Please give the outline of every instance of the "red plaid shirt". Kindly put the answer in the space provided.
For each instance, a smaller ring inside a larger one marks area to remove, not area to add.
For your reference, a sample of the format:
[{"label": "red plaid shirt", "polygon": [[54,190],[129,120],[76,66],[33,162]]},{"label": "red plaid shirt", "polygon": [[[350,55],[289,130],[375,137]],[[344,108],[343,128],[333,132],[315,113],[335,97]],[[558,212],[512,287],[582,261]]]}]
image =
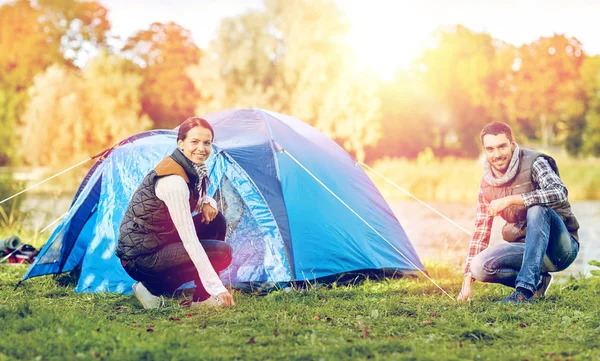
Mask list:
[{"label": "red plaid shirt", "polygon": [[[528,193],[520,194],[525,206],[541,205],[550,206],[561,203],[567,200],[568,192],[562,181],[551,167],[546,159],[542,157],[538,157],[534,162],[532,166],[532,179],[536,190]],[[488,247],[494,217],[489,214],[488,209],[489,204],[483,194],[483,189],[480,183],[475,221],[475,229],[470,244],[468,253],[465,264],[465,275],[470,275],[470,265],[473,258]]]}]

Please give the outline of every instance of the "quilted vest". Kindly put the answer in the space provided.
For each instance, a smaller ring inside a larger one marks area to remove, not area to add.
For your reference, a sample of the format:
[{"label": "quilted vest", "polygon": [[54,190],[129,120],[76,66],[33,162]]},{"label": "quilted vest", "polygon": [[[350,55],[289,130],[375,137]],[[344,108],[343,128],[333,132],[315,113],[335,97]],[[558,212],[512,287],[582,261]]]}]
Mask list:
[{"label": "quilted vest", "polygon": [[[555,160],[549,156],[539,152],[527,149],[521,149],[519,163],[519,167],[516,175],[511,181],[501,186],[494,186],[490,185],[482,178],[482,186],[485,199],[489,202],[493,200],[511,195],[517,195],[533,191],[539,189],[539,185],[532,179],[532,167],[535,160],[541,156],[545,158],[558,176],[559,172]],[[523,241],[525,236],[526,226],[527,207],[523,205],[511,205],[501,212],[500,216],[507,222],[502,231],[503,238],[507,241]],[[579,225],[573,213],[569,201],[551,206],[564,222],[569,233],[578,241],[578,233]]]},{"label": "quilted vest", "polygon": [[194,210],[199,199],[199,193],[197,185],[199,178],[191,163],[177,148],[171,155],[163,159],[144,179],[134,194],[128,206],[120,226],[120,230],[116,252],[117,257],[127,261],[143,255],[151,254],[168,244],[181,241],[169,213],[165,203],[156,196],[155,187],[157,180],[168,175],[178,175],[185,179],[190,191],[190,213]]}]

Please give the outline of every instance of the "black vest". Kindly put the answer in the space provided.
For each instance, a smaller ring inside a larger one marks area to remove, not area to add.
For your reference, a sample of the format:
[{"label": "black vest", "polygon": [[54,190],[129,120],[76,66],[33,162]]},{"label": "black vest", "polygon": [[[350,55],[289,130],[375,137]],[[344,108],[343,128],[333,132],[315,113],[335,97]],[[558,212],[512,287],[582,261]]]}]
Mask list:
[{"label": "black vest", "polygon": [[168,244],[181,241],[167,208],[164,202],[155,195],[155,186],[158,179],[165,176],[176,174],[181,176],[186,180],[190,193],[190,213],[194,210],[199,199],[198,183],[199,178],[191,163],[177,148],[171,155],[163,159],[156,168],[147,175],[133,195],[121,223],[116,253],[117,257],[127,261],[140,256],[151,254]]},{"label": "black vest", "polygon": [[[545,158],[558,176],[559,172],[555,160],[551,157],[542,153],[527,149],[521,149],[517,174],[512,180],[501,186],[494,186],[490,185],[482,178],[482,184],[484,196],[488,202],[511,195],[523,194],[540,188],[538,184],[532,179],[532,167],[535,160],[541,156]],[[500,215],[507,223],[503,228],[502,233],[503,238],[508,241],[514,241],[521,240],[525,236],[527,208],[523,205],[512,205],[503,210]],[[571,209],[570,203],[567,201],[550,207],[558,214],[565,224],[570,234],[578,241],[578,233],[579,225]]]}]

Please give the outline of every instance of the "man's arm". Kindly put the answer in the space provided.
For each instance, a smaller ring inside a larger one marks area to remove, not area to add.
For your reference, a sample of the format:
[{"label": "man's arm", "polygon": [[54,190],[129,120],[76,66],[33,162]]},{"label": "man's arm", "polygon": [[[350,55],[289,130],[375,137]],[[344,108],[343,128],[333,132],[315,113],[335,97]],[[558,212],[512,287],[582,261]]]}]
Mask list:
[{"label": "man's arm", "polygon": [[521,197],[525,206],[529,207],[536,205],[550,206],[561,203],[566,201],[568,197],[568,191],[561,179],[552,168],[548,162],[544,157],[538,157],[534,162],[532,168],[532,179],[539,185],[539,189],[535,190],[531,192],[522,194]]},{"label": "man's arm", "polygon": [[535,205],[551,206],[555,204],[559,204],[567,200],[568,192],[562,181],[556,173],[551,167],[546,159],[542,157],[538,157],[534,162],[532,168],[532,179],[539,185],[539,189],[518,195],[513,195],[494,200],[489,204],[489,213],[493,216],[499,215],[504,209],[512,205],[524,205],[528,207]]}]

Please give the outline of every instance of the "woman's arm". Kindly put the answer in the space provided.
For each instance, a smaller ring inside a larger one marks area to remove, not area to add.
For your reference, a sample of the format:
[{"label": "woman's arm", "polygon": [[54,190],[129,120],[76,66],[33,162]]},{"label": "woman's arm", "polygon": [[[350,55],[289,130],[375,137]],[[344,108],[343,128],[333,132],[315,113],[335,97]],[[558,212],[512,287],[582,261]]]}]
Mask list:
[{"label": "woman's arm", "polygon": [[176,229],[183,243],[184,247],[188,253],[198,272],[204,286],[208,293],[215,296],[227,291],[211,264],[207,255],[200,243],[195,229],[189,206],[189,189],[184,179],[176,174],[158,179],[155,190],[158,198],[165,202]]}]

